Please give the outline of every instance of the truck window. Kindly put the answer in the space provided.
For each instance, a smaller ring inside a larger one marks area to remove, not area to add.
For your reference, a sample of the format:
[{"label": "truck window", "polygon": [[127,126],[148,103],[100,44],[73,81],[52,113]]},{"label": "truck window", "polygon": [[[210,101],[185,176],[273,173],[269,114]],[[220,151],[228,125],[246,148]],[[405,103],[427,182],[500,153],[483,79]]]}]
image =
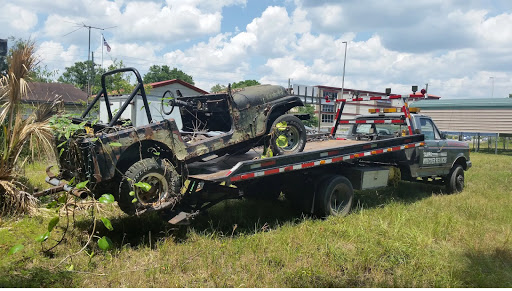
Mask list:
[{"label": "truck window", "polygon": [[356,124],[352,132],[354,134],[376,134],[380,136],[400,136],[402,133],[403,125],[397,124]]},{"label": "truck window", "polygon": [[424,135],[425,136],[425,140],[438,140],[440,139],[440,135],[438,131],[436,129],[431,120],[427,118],[420,118],[421,127],[421,131]]},{"label": "truck window", "polygon": [[373,133],[372,126],[372,124],[359,124],[356,128],[356,129],[355,133],[360,134],[368,134]]}]

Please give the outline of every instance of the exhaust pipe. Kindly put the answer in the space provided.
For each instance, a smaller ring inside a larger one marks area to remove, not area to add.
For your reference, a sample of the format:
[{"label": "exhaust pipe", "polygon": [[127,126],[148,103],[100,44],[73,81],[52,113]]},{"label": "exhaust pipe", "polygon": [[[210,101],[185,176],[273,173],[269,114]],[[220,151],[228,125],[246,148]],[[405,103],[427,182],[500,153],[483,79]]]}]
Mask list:
[{"label": "exhaust pipe", "polygon": [[87,198],[89,195],[87,191],[80,189],[76,189],[76,188],[63,183],[62,181],[58,179],[53,176],[52,178],[49,174],[49,176],[45,178],[45,181],[50,184],[56,186],[62,186],[63,190],[68,192],[74,196],[79,197],[77,198],[83,199]]}]

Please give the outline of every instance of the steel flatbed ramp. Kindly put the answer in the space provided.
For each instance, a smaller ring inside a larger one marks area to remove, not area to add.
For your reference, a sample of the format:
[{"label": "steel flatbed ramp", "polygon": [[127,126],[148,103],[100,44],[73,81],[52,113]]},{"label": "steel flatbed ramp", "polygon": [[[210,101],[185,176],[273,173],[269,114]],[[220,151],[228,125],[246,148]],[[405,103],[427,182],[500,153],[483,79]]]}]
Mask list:
[{"label": "steel flatbed ramp", "polygon": [[304,151],[299,153],[268,158],[260,159],[262,149],[254,149],[243,155],[230,155],[226,156],[206,162],[198,162],[189,164],[189,178],[192,179],[213,182],[225,182],[229,184],[264,176],[295,171],[330,164],[353,160],[416,147],[424,145],[424,138],[422,134],[374,141],[334,140],[308,142]]}]

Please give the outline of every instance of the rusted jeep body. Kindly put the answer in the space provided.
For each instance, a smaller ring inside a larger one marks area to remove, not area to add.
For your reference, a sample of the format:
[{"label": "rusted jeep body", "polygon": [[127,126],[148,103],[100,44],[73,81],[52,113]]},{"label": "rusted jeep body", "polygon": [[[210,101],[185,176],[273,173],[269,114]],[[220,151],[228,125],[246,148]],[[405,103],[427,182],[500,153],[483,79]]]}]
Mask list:
[{"label": "rusted jeep body", "polygon": [[[140,75],[134,68],[126,68],[108,72],[102,76],[102,89],[80,118],[73,118],[73,124],[85,123],[85,129],[74,134],[65,144],[59,159],[60,172],[57,179],[71,180],[74,176],[76,182],[89,180],[88,186],[95,195],[111,193],[117,196],[118,201],[126,200],[121,207],[125,212],[133,212],[134,208],[127,203],[127,192],[139,190],[132,184],[139,181],[149,182],[156,192],[145,198],[137,194],[138,201],[135,206],[148,203],[154,203],[168,197],[177,195],[181,184],[187,173],[187,164],[214,155],[234,154],[246,151],[267,141],[271,129],[275,122],[284,116],[290,116],[300,121],[297,117],[284,114],[291,108],[304,105],[299,97],[290,95],[283,87],[272,85],[259,85],[232,92],[175,98],[168,102],[172,107],[179,106],[182,118],[183,128],[178,128],[174,119],[170,118],[159,121],[153,121]],[[112,115],[105,86],[105,76],[130,71],[134,73],[138,81],[138,85],[116,114]],[[149,124],[137,127],[130,126],[130,121],[120,120],[120,116],[139,91],[143,99]],[[84,120],[93,107],[103,97],[106,101],[109,118],[108,124],[96,124]],[[150,161],[158,174],[145,174],[141,176],[135,172],[145,171],[150,166],[136,165],[142,161]],[[298,140],[293,151],[303,151],[306,136],[293,136]],[[292,134],[296,135],[302,131],[299,124]],[[122,188],[127,179],[131,187]],[[62,144],[62,139],[56,144]]]}]

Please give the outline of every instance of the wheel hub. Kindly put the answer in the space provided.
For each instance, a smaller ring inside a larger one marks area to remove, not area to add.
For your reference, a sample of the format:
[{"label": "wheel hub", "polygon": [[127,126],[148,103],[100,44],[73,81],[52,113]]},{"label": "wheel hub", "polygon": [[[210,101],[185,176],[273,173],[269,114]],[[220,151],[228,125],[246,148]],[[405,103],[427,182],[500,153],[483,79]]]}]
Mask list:
[{"label": "wheel hub", "polygon": [[288,125],[286,129],[280,132],[279,136],[285,136],[287,140],[288,145],[284,147],[280,147],[284,150],[287,151],[293,151],[299,144],[299,132],[297,128],[293,126]]},{"label": "wheel hub", "polygon": [[149,173],[142,177],[139,181],[148,184],[152,187],[147,191],[139,187],[135,187],[135,193],[138,199],[141,204],[145,204],[157,202],[164,198],[168,195],[169,186],[168,183],[163,175],[159,173]]}]

